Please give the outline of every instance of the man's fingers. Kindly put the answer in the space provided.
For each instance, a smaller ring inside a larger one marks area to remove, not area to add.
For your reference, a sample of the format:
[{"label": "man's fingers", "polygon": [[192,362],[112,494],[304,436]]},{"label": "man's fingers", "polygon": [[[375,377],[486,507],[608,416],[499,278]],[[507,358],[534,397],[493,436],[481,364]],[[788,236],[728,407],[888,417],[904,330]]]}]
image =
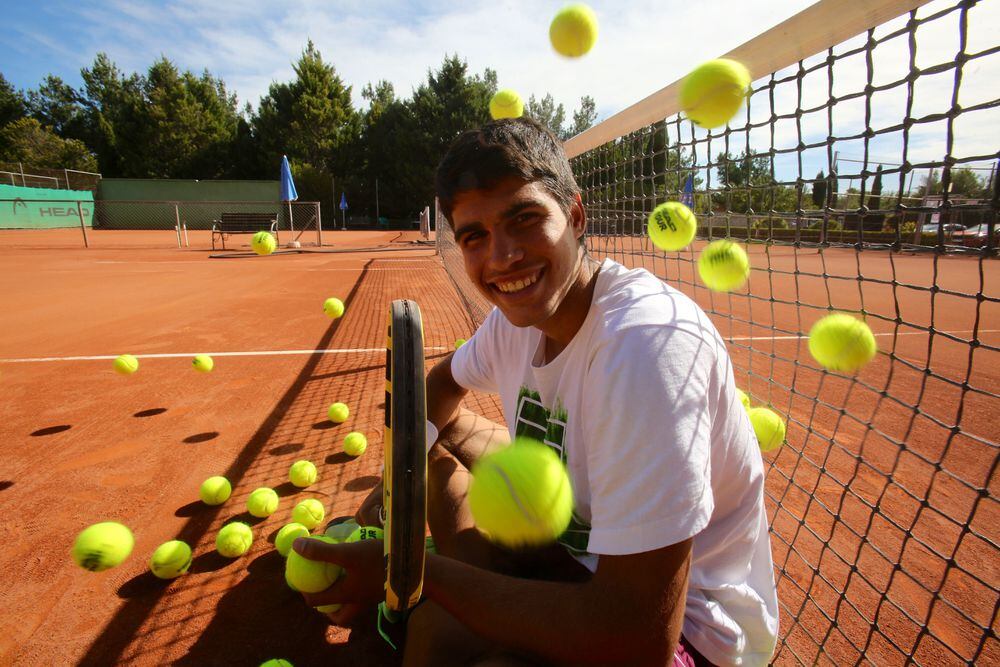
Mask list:
[{"label": "man's fingers", "polygon": [[345,603],[339,610],[332,612],[326,614],[330,622],[335,625],[343,627],[347,627],[351,623],[357,618],[364,608],[362,605],[351,603]]},{"label": "man's fingers", "polygon": [[302,538],[298,538],[293,541],[292,547],[295,552],[307,559],[345,565],[350,560],[348,550],[344,545],[328,543],[318,539]]},{"label": "man's fingers", "polygon": [[343,591],[346,580],[345,574],[341,574],[341,576],[330,586],[324,590],[316,593],[302,593],[303,598],[307,605],[315,607],[331,604],[343,603],[345,592]]}]

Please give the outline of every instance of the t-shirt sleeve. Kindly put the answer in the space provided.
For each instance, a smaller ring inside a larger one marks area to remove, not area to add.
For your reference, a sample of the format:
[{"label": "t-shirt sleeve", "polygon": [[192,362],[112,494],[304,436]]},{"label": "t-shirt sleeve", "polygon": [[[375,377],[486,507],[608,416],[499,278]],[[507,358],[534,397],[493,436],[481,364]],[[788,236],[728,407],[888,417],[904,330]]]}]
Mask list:
[{"label": "t-shirt sleeve", "polygon": [[644,325],[626,329],[598,349],[591,362],[584,391],[586,410],[582,425],[587,458],[591,503],[591,528],[588,551],[598,554],[619,555],[645,552],[675,544],[696,535],[707,526],[714,507],[710,476],[712,422],[709,401],[717,350],[712,337],[702,337],[697,331],[670,326]]},{"label": "t-shirt sleeve", "polygon": [[496,331],[500,326],[500,311],[494,308],[487,316],[483,323],[466,343],[457,349],[453,355],[451,369],[453,377],[458,384],[467,389],[487,393],[498,393],[498,382],[494,371],[498,350],[499,338]]}]

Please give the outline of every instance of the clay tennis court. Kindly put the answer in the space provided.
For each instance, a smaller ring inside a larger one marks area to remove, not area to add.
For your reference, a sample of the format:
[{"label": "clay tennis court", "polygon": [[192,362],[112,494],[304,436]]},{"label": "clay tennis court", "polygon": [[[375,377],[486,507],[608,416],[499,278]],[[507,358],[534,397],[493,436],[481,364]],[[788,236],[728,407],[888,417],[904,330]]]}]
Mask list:
[{"label": "clay tennis court", "polygon": [[[330,518],[351,513],[378,480],[382,451],[385,316],[391,299],[415,298],[423,311],[428,364],[450,351],[456,338],[470,336],[475,326],[433,247],[415,244],[416,234],[393,232],[330,232],[326,241],[347,252],[287,254],[231,260],[213,259],[202,241],[180,250],[157,237],[130,236],[85,250],[65,229],[65,247],[39,236],[14,242],[0,269],[7,295],[0,351],[0,378],[8,407],[0,429],[6,450],[0,473],[4,533],[0,664],[257,664],[275,656],[303,665],[391,665],[399,661],[375,631],[374,614],[351,630],[332,627],[285,585],[282,560],[270,542],[296,502],[310,496],[322,500]],[[592,254],[655,270],[705,306],[730,344],[739,386],[789,417],[788,445],[768,455],[768,503],[784,637],[775,662],[905,664],[910,654],[921,664],[957,665],[980,648],[983,662],[1000,662],[995,634],[971,627],[954,609],[974,618],[980,628],[995,627],[998,596],[995,400],[1000,381],[996,354],[959,341],[1000,342],[998,263],[973,257],[893,255],[847,249],[751,249],[755,270],[748,297],[711,294],[695,284],[690,252],[672,261],[646,251],[632,240],[592,239]],[[869,319],[883,353],[854,380],[817,371],[800,335],[816,317],[810,309],[782,302],[855,309],[859,298],[866,312],[935,327],[935,338],[904,324]],[[103,520],[121,521],[135,532],[135,550],[122,566],[102,573],[83,572],[68,556],[74,536],[85,526]],[[148,572],[147,559],[157,545],[172,538],[186,540],[196,552],[190,573],[173,581],[159,581]],[[215,532],[236,517],[251,523],[256,541],[247,555],[230,561],[214,553]],[[282,499],[277,513],[255,520],[243,510],[248,493],[259,486],[275,487]],[[216,509],[197,501],[200,481],[219,473],[233,481],[233,497]],[[320,467],[319,483],[300,491],[287,482],[288,466],[305,457]],[[349,430],[363,431],[370,441],[367,453],[355,460],[341,453],[340,442]],[[114,374],[110,360],[124,352],[140,356],[140,372],[127,378]],[[335,400],[348,403],[353,417],[339,427],[326,420],[326,407]],[[322,315],[322,301],[331,295],[345,300],[346,314],[333,322]],[[191,355],[212,353],[216,370],[205,376],[190,370]],[[500,421],[497,402],[477,395],[471,406]],[[991,297],[928,296],[930,286]]]}]

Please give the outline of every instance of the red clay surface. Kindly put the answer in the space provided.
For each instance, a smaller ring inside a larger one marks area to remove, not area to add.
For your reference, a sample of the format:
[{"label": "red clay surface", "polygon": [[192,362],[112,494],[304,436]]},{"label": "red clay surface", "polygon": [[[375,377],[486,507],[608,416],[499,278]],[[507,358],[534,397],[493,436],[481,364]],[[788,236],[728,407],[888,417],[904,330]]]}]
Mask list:
[{"label": "red clay surface", "polygon": [[[332,627],[287,587],[270,540],[300,498],[319,497],[332,517],[351,513],[376,481],[381,462],[384,319],[390,299],[415,298],[423,310],[429,364],[474,328],[432,248],[415,245],[416,234],[392,232],[324,232],[324,241],[339,250],[366,248],[364,252],[289,254],[211,261],[207,234],[189,234],[192,247],[179,250],[172,232],[94,232],[87,251],[77,230],[3,233],[7,250],[0,273],[7,286],[0,370],[8,410],[0,428],[6,451],[0,466],[0,505],[3,521],[0,664],[254,664],[280,656],[298,665],[396,664],[370,620],[351,630]],[[904,664],[907,660],[938,665],[1000,662],[995,635],[1000,584],[997,454],[1000,362],[1000,263],[969,258],[896,255],[835,250],[753,249],[752,295],[715,296],[696,284],[690,253],[668,261],[629,240],[593,239],[594,254],[649,268],[697,298],[730,342],[739,385],[789,418],[788,444],[768,456],[768,507],[783,618],[778,664]],[[877,337],[882,354],[853,381],[818,371],[799,336],[822,314],[819,310],[779,302],[864,309],[876,334],[900,334]],[[96,575],[77,568],[68,557],[73,538],[82,527],[102,520],[121,520],[136,533],[136,550],[121,567]],[[256,541],[247,556],[229,561],[214,554],[214,534],[223,523],[244,513],[245,497],[258,486],[273,486],[283,501],[269,519],[251,521]],[[170,583],[154,579],[145,566],[156,545],[176,537],[195,547],[192,572]],[[10,362],[15,359],[124,354],[183,354],[142,360],[139,373],[127,378],[112,373],[110,360]],[[198,484],[217,473],[233,481],[233,498],[218,509],[197,502]],[[307,351],[320,349],[336,353],[221,356],[210,376],[193,372],[187,353]],[[321,480],[304,491],[287,484],[287,467],[302,457],[318,463]],[[342,455],[339,441],[351,429],[367,433],[369,450],[357,460]],[[349,403],[353,417],[341,427],[326,422],[326,407],[336,399]],[[330,295],[344,299],[348,312],[337,322],[325,318],[320,305]],[[470,406],[500,421],[495,400],[474,396]],[[934,324],[934,337],[911,326]]]}]

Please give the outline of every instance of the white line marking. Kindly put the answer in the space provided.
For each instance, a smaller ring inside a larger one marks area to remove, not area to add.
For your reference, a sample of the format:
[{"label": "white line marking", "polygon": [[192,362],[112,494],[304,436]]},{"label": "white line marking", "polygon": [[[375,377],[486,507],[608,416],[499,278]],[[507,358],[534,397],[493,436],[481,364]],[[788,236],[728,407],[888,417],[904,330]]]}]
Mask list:
[{"label": "white line marking", "polygon": [[[326,354],[344,354],[385,352],[385,347],[378,348],[354,348],[311,350],[285,350],[263,351],[219,352],[162,353],[142,354],[133,355],[140,359],[165,358],[190,358],[198,354],[207,354],[213,357],[270,356]],[[77,356],[55,357],[0,359],[0,363],[25,363],[71,361],[99,361],[116,359],[118,355],[95,355],[91,356]],[[425,347],[425,351],[451,351],[451,347]]]},{"label": "white line marking", "polygon": [[[747,341],[770,340],[797,340],[808,339],[808,334],[800,334],[798,335],[772,336],[750,336],[724,337],[724,340],[731,341]],[[909,336],[920,335],[927,336],[927,332],[918,331],[916,332],[903,332],[895,333],[891,332],[881,333],[872,333],[876,337]],[[972,333],[972,330],[959,330],[955,331],[936,331],[937,334],[947,334],[955,336],[962,333]],[[1000,330],[986,330],[980,329],[978,334],[996,333],[1000,333]]]}]

